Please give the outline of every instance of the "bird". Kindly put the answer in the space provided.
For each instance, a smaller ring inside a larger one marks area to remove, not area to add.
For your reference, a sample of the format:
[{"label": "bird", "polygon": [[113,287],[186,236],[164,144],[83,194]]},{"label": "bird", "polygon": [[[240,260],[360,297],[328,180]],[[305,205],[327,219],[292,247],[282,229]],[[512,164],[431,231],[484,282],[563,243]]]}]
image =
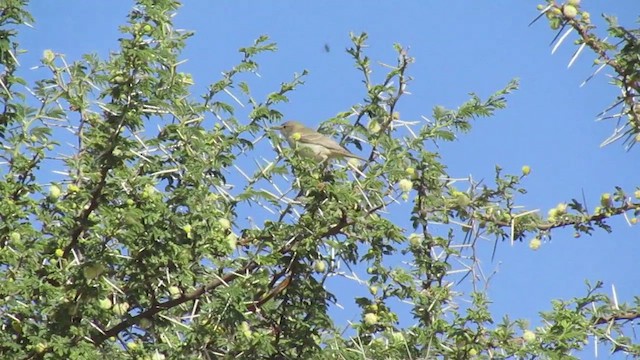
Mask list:
[{"label": "bird", "polygon": [[307,127],[301,123],[296,121],[285,121],[282,125],[273,127],[271,129],[280,131],[285,138],[291,148],[298,150],[304,156],[313,159],[322,163],[329,159],[352,158],[367,162],[367,160],[352,153],[337,142],[331,138]]}]

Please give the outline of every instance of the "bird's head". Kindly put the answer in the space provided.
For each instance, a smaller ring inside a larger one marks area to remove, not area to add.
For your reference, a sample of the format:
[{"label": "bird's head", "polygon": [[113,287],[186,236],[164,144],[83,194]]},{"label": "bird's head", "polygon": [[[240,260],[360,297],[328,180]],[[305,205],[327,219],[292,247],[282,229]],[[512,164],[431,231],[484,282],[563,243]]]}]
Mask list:
[{"label": "bird's head", "polygon": [[275,130],[279,130],[283,135],[288,136],[289,136],[295,133],[299,133],[303,131],[305,128],[305,126],[299,122],[295,121],[286,121],[281,125],[272,127],[271,129]]}]

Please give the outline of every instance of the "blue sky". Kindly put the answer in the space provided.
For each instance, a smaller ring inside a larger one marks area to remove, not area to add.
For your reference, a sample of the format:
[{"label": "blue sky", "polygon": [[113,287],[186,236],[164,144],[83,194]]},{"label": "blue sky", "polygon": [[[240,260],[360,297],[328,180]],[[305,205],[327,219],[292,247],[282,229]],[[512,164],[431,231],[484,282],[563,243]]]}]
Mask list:
[{"label": "blue sky", "polygon": [[[237,49],[250,44],[263,33],[279,44],[278,52],[259,56],[261,77],[249,80],[257,99],[276,89],[281,82],[291,80],[293,72],[310,71],[305,84],[290,96],[290,102],[277,108],[289,119],[297,119],[314,126],[361,101],[364,95],[360,76],[344,49],[350,45],[349,32],[368,32],[370,59],[395,63],[394,42],[404,45],[416,61],[409,74],[414,77],[408,88],[412,94],[400,101],[401,118],[409,120],[431,115],[432,106],[458,107],[472,91],[484,98],[505,85],[511,78],[520,78],[521,89],[508,97],[509,107],[491,118],[476,121],[472,132],[439,149],[452,177],[493,178],[495,164],[516,175],[525,163],[533,170],[523,183],[529,193],[518,198],[518,204],[545,212],[560,202],[585,196],[591,209],[597,205],[601,192],[612,192],[617,184],[632,193],[638,184],[637,147],[627,153],[619,142],[600,149],[599,144],[613,131],[613,121],[595,122],[596,115],[610,104],[618,92],[602,74],[581,89],[579,85],[592,71],[592,54],[586,51],[571,69],[566,68],[574,49],[569,40],[552,56],[549,44],[554,35],[543,19],[531,27],[526,26],[536,15],[536,1],[497,0],[489,2],[467,1],[446,2],[440,1],[258,2],[244,1],[188,1],[176,18],[176,27],[196,31],[182,57],[189,60],[182,69],[193,74],[196,94],[204,93],[206,86],[241,59]],[[535,323],[538,311],[551,309],[550,300],[585,295],[584,279],[604,281],[606,290],[615,284],[619,301],[631,301],[640,281],[636,254],[640,254],[639,227],[630,228],[621,217],[610,222],[614,227],[612,235],[602,231],[575,239],[571,230],[553,232],[553,240],[534,252],[524,243],[499,245],[496,262],[484,257],[485,270],[499,270],[488,289],[496,317],[526,318]],[[23,30],[20,40],[29,53],[22,57],[23,74],[32,79],[45,75],[44,71],[30,71],[46,48],[65,54],[70,61],[89,51],[104,56],[117,49],[118,25],[123,24],[131,3],[125,2],[90,2],[77,0],[61,2],[33,1],[30,9],[36,20],[35,28]],[[601,12],[617,15],[621,23],[632,27],[640,10],[637,0],[604,2],[582,1],[596,25],[602,25]],[[384,69],[374,65],[378,78],[384,75]],[[489,255],[492,244],[485,244]]]}]

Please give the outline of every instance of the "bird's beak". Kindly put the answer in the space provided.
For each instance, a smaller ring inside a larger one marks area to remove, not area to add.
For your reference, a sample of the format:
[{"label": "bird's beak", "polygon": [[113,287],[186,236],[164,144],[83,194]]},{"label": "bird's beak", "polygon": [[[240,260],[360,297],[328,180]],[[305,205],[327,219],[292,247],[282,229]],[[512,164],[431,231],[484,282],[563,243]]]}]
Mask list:
[{"label": "bird's beak", "polygon": [[274,126],[269,128],[271,130],[281,130],[284,128],[281,126]]}]

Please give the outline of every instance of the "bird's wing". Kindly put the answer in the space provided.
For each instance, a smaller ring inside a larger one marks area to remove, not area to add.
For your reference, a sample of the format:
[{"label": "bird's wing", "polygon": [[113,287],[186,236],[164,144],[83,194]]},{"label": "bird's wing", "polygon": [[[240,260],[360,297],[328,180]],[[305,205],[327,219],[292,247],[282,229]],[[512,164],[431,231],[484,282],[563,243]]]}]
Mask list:
[{"label": "bird's wing", "polygon": [[308,133],[301,137],[299,141],[303,143],[309,143],[323,146],[331,150],[341,152],[348,151],[333,139],[327,136],[317,132],[313,131]]}]

